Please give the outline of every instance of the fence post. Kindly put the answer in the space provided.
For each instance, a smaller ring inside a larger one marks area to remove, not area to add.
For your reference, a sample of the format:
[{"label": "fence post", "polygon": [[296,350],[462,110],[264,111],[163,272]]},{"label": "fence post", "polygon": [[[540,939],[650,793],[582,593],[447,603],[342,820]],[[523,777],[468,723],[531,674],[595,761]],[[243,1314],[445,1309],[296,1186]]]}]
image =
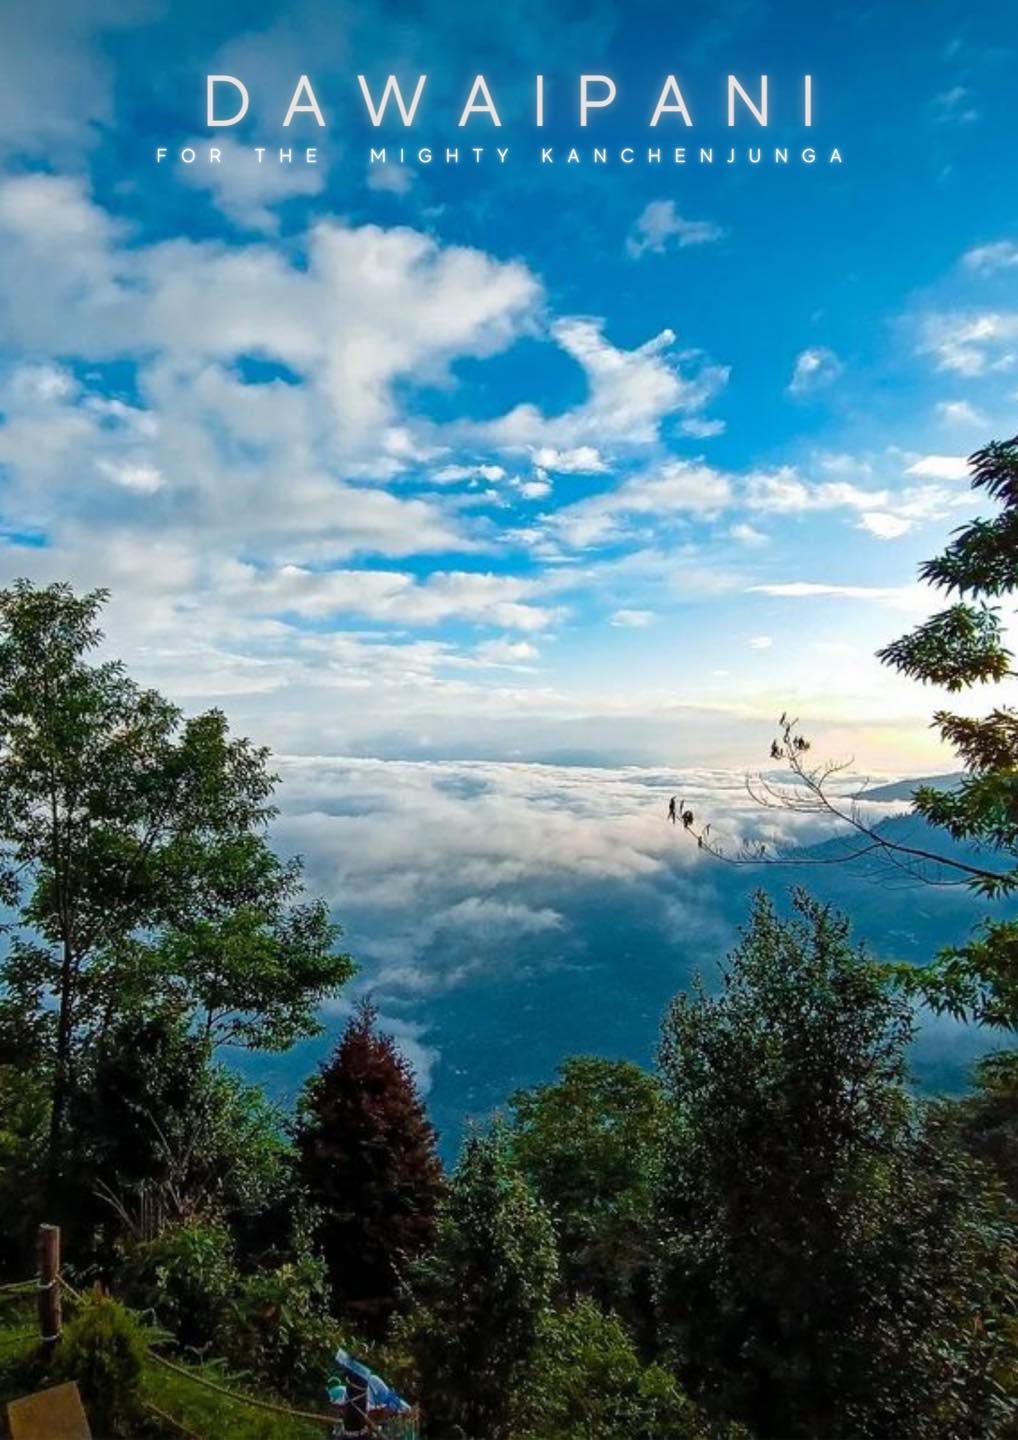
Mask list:
[{"label": "fence post", "polygon": [[59,1340],[62,1326],[62,1314],[60,1284],[60,1230],[57,1225],[40,1224],[38,1234],[38,1317],[42,1342],[51,1347]]}]

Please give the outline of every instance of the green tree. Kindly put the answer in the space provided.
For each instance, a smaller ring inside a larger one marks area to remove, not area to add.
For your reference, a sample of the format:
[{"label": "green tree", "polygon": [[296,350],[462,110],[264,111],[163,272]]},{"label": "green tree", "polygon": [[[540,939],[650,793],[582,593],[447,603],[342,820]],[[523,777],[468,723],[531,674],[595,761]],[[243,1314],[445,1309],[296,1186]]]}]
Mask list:
[{"label": "green tree", "polygon": [[0,973],[0,1036],[31,1037],[50,1078],[49,1179],[52,1194],[63,1165],[67,1111],[79,1060],[126,1014],[165,1008],[200,1021],[209,1039],[280,1048],[315,1029],[314,1004],[350,975],[350,960],[334,951],[336,932],[322,903],[300,901],[300,863],[276,858],[265,840],[275,779],[267,769],[267,752],[229,734],[225,717],[217,710],[189,719],[156,692],[136,685],[118,662],[92,659],[102,637],[97,623],[106,592],[77,596],[64,584],[41,589],[21,580],[0,594],[0,899],[16,911]]},{"label": "green tree", "polygon": [[559,1240],[561,1277],[566,1293],[573,1298],[586,1293],[607,1309],[616,1311],[646,1337],[651,1322],[650,1277],[653,1247],[655,1175],[666,1110],[659,1080],[630,1062],[573,1056],[560,1066],[556,1082],[516,1092],[512,1097],[512,1148],[519,1165],[553,1215]]},{"label": "green tree", "polygon": [[663,1247],[658,1299],[666,1332],[690,1391],[723,1416],[743,1421],[759,1437],[942,1437],[1000,1436],[1009,1402],[1002,1390],[1003,1351],[1014,1298],[1013,1235],[999,1202],[940,1128],[924,1122],[906,1090],[905,1050],[913,1028],[908,1003],[851,942],[846,921],[799,890],[793,919],[781,919],[765,896],[758,896],[750,925],[724,972],[721,993],[712,999],[701,990],[676,998],[665,1021],[660,1062],[674,1111],[661,1203]]},{"label": "green tree", "polygon": [[319,1216],[317,1239],[328,1265],[334,1303],[367,1333],[378,1338],[383,1333],[405,1283],[408,1265],[427,1249],[433,1237],[436,1208],[445,1184],[435,1146],[435,1134],[418,1093],[413,1072],[388,1035],[376,1032],[376,1010],[366,1002],[356,1009],[333,1056],[308,1084],[301,1105],[296,1137],[298,1173]]},{"label": "green tree", "polygon": [[31,1254],[35,1228],[38,1223],[43,1182],[48,1115],[47,1089],[35,1069],[0,1064],[0,1279],[19,1279],[25,1274],[25,1256]]},{"label": "green tree", "polygon": [[417,1367],[427,1434],[440,1440],[468,1437],[505,1440],[515,1434],[529,1365],[556,1279],[555,1241],[551,1219],[513,1162],[508,1135],[499,1124],[488,1134],[469,1137],[439,1215],[434,1250],[414,1266],[411,1277],[416,1309],[398,1331],[400,1341],[412,1351]]}]

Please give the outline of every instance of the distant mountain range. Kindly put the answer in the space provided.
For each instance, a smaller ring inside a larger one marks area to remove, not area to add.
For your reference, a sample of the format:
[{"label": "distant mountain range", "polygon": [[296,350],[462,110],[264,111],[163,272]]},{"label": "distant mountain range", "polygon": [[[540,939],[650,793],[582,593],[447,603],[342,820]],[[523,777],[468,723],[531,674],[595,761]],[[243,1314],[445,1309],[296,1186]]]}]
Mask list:
[{"label": "distant mountain range", "polygon": [[917,789],[929,786],[945,790],[956,789],[964,777],[963,771],[950,774],[929,777],[911,778],[866,789],[856,793],[852,798],[858,800],[865,800],[878,802],[904,800],[909,800]]}]

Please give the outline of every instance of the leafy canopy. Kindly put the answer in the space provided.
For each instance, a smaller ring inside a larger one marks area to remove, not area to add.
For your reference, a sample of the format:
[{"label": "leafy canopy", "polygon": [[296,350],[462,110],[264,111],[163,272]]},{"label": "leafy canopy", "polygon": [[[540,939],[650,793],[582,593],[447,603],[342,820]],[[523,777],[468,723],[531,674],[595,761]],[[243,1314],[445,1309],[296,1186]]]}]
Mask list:
[{"label": "leafy canopy", "polygon": [[201,1027],[210,1040],[280,1048],[316,1029],[315,1006],[351,974],[350,959],[334,950],[337,933],[322,902],[301,900],[301,863],[277,858],[266,840],[274,784],[265,750],[230,735],[225,717],[215,710],[189,718],[158,693],[135,684],[118,661],[94,659],[103,637],[97,623],[106,592],[78,596],[63,583],[39,588],[23,580],[0,592],[0,898],[13,913],[0,972],[0,1039],[22,1053],[32,1049],[51,1074],[50,1167],[54,1183],[62,1162],[66,1113],[78,1061],[124,1016],[157,1011],[176,1014]]},{"label": "leafy canopy", "polygon": [[1014,1313],[1013,1228],[963,1156],[916,1108],[906,1087],[905,1051],[913,1028],[909,1004],[851,941],[845,920],[798,890],[791,920],[780,916],[766,897],[758,896],[748,929],[724,971],[721,992],[679,995],[665,1019],[660,1060],[674,1115],[666,1156],[661,1199],[662,1251],[658,1293],[662,1324],[690,1392],[725,1418],[742,1420],[757,1437],[844,1437],[1001,1435],[1006,1403],[998,1377],[1007,1338],[989,1317]]}]

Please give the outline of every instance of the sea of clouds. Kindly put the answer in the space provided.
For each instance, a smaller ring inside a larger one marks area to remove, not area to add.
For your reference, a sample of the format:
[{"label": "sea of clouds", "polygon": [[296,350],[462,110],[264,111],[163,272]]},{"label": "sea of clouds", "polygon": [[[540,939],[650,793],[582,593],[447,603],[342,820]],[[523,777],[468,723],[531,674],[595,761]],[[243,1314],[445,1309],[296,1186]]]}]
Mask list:
[{"label": "sea of clouds", "polygon": [[[356,994],[369,993],[418,1075],[447,1147],[453,1147],[465,1121],[500,1108],[514,1088],[546,1080],[567,1053],[599,1053],[651,1063],[663,1009],[699,972],[712,990],[760,884],[785,903],[790,885],[800,882],[849,911],[858,934],[878,954],[920,961],[969,930],[982,908],[966,891],[915,887],[904,896],[899,884],[843,867],[738,867],[710,857],[666,817],[669,798],[675,794],[732,849],[744,838],[808,845],[832,835],[816,818],[760,810],[747,793],[745,774],[726,770],[575,766],[479,761],[418,761],[302,756],[280,760],[282,808],[273,832],[279,847],[304,857],[310,890],[327,898],[361,969],[353,987],[324,1008],[325,1034],[282,1057],[246,1057],[242,1064],[285,1103],[341,1030]],[[926,1016],[916,1052],[917,1078],[932,1088],[957,1088],[973,1058],[993,1039]],[[903,809],[900,800],[866,805],[874,820]],[[851,793],[865,778],[849,775],[841,783]]]}]

